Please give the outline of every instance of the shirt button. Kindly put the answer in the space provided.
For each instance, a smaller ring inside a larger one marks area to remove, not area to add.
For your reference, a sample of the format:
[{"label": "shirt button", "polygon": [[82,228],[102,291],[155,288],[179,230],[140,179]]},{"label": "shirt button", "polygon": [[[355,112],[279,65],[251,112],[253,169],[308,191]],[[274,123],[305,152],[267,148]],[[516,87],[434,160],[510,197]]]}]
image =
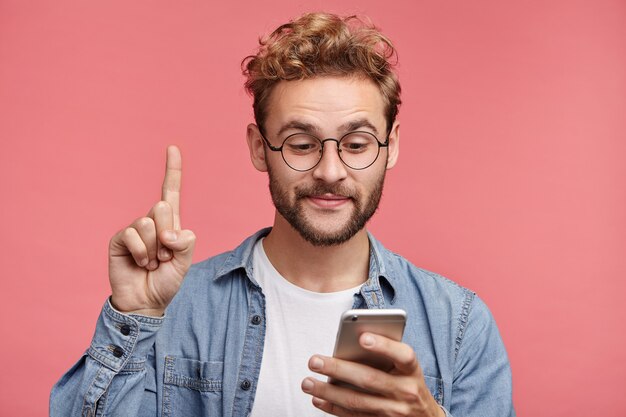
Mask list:
[{"label": "shirt button", "polygon": [[130,326],[126,324],[125,324],[121,326],[120,331],[124,336],[128,336],[130,334],[131,330]]},{"label": "shirt button", "polygon": [[122,357],[124,353],[124,352],[122,348],[118,346],[114,346],[113,349],[113,355],[118,358]]},{"label": "shirt button", "polygon": [[240,387],[244,390],[249,390],[251,386],[251,382],[247,379],[246,379],[241,383]]},{"label": "shirt button", "polygon": [[254,315],[252,318],[252,324],[257,325],[259,325],[261,322],[262,321],[261,316],[257,315]]}]

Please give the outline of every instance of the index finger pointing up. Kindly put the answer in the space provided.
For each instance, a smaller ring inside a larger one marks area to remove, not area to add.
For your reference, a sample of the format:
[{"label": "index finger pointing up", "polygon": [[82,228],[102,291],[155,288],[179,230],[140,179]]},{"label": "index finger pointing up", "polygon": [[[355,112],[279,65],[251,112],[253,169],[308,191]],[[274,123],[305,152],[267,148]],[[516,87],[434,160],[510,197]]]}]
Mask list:
[{"label": "index finger pointing up", "polygon": [[180,196],[182,169],[182,160],[180,151],[178,147],[173,145],[167,147],[166,170],[162,188],[162,200],[168,202],[172,208],[173,212],[174,228],[176,230],[181,230],[179,207],[180,209]]}]

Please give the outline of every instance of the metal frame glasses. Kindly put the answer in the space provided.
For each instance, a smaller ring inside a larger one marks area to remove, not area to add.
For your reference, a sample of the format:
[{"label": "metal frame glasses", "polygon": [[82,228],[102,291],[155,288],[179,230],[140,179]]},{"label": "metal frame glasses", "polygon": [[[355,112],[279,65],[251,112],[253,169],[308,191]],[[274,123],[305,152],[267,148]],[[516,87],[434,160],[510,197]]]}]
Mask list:
[{"label": "metal frame glasses", "polygon": [[321,139],[314,135],[307,133],[295,133],[288,136],[284,139],[280,147],[274,147],[263,134],[259,132],[270,150],[281,153],[283,160],[290,168],[300,172],[306,172],[316,167],[322,159],[325,143],[329,141],[336,143],[339,157],[343,164],[354,170],[364,170],[375,163],[380,153],[380,148],[389,146],[389,134],[382,144],[375,135],[369,132],[356,130],[346,133],[338,139],[334,138]]}]

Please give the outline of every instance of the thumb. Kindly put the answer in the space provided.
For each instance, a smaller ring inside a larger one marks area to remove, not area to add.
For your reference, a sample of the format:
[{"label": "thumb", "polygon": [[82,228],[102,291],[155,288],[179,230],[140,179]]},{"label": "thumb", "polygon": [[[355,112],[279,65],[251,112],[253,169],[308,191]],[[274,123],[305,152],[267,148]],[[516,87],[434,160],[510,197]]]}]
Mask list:
[{"label": "thumb", "polygon": [[186,264],[191,264],[193,251],[195,245],[196,235],[190,230],[163,230],[159,236],[160,242],[167,248],[172,250],[173,257],[180,260]]}]

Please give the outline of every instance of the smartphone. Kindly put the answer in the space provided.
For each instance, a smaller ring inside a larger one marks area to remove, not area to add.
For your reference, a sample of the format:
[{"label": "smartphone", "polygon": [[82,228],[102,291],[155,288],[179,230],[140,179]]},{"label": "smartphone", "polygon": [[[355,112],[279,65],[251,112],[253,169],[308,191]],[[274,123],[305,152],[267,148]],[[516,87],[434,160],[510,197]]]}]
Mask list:
[{"label": "smartphone", "polygon": [[401,341],[406,323],[406,311],[399,309],[353,309],[343,313],[341,317],[333,357],[361,363],[385,371],[391,370],[394,365],[388,358],[363,349],[359,343],[359,338],[364,332],[368,332],[384,336],[397,341]]}]

